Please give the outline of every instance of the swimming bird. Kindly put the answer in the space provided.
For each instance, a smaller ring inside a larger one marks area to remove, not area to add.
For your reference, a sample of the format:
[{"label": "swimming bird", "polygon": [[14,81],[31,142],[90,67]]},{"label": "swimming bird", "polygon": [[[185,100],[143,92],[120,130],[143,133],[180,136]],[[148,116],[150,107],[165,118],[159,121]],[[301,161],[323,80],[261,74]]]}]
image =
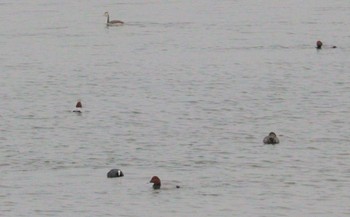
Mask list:
[{"label": "swimming bird", "polygon": [[[161,185],[161,181],[159,177],[157,176],[153,176],[150,181],[150,183],[153,183],[153,189],[160,189]],[[180,186],[178,185],[176,185],[176,188],[180,188]]]},{"label": "swimming bird", "polygon": [[316,47],[317,49],[321,49],[323,44],[321,41],[317,41],[316,43]]},{"label": "swimming bird", "polygon": [[106,12],[105,11],[104,16],[108,17],[107,18],[107,26],[119,26],[124,24],[124,22],[119,20],[111,20],[111,22],[109,18],[109,14],[110,13]]},{"label": "swimming bird", "polygon": [[264,138],[263,143],[266,144],[278,144],[279,142],[279,140],[274,132],[270,132],[269,135]]},{"label": "swimming bird", "polygon": [[78,101],[76,105],[76,109],[72,111],[74,112],[81,113],[82,111],[81,112],[82,108],[82,104],[81,101]]},{"label": "swimming bird", "polygon": [[161,182],[158,176],[153,176],[150,181],[150,183],[153,183],[153,189],[160,189],[161,185]]},{"label": "swimming bird", "polygon": [[124,176],[123,172],[119,169],[114,169],[110,170],[107,174],[107,177],[110,178],[122,177]]},{"label": "swimming bird", "polygon": [[[323,44],[320,40],[316,42],[316,49],[322,49],[323,45]],[[336,46],[332,45],[334,46],[324,46],[327,48],[333,48],[333,49],[338,47]]]}]

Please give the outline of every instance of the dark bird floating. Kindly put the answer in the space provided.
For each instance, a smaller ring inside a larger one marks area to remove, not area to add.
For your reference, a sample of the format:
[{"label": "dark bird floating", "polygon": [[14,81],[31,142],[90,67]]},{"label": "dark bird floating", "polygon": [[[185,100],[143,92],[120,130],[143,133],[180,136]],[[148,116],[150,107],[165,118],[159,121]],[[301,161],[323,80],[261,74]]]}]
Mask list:
[{"label": "dark bird floating", "polygon": [[277,144],[279,143],[279,139],[278,139],[276,134],[274,132],[270,132],[269,135],[264,138],[263,143],[266,144]]},{"label": "dark bird floating", "polygon": [[119,169],[114,169],[110,170],[107,174],[107,177],[110,178],[122,177],[124,176],[123,172]]}]

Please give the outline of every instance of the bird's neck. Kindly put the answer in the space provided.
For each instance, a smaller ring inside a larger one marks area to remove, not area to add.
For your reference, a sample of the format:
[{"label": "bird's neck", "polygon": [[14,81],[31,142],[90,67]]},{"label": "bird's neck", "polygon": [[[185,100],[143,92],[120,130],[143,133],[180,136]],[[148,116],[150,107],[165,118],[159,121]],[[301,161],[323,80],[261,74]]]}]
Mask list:
[{"label": "bird's neck", "polygon": [[109,23],[109,14],[107,17],[107,23]]},{"label": "bird's neck", "polygon": [[158,184],[154,184],[153,187],[155,189],[160,189],[161,185],[160,183]]}]

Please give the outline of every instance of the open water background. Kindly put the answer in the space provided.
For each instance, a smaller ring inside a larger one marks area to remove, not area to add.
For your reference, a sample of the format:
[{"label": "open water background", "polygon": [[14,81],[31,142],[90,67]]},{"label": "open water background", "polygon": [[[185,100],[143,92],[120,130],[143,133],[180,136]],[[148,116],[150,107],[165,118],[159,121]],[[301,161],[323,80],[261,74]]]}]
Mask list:
[{"label": "open water background", "polygon": [[[0,2],[0,197],[0,216],[215,216],[276,217],[287,216],[334,217],[350,215],[350,131],[349,127],[350,87],[350,2],[346,0],[258,0],[130,1],[64,0],[4,1]],[[271,131],[275,131],[282,142],[277,146],[263,145],[261,140]],[[106,28],[104,11],[109,11],[112,19],[120,19],[126,22],[125,26]],[[113,168],[120,168],[126,176],[119,179],[106,179],[106,173]],[[163,181],[162,189],[156,192],[148,182],[153,175],[158,175]],[[337,45],[338,49],[325,49],[318,51],[314,48],[316,40],[322,40],[325,46]],[[71,112],[79,98],[84,106],[82,115]]]}]

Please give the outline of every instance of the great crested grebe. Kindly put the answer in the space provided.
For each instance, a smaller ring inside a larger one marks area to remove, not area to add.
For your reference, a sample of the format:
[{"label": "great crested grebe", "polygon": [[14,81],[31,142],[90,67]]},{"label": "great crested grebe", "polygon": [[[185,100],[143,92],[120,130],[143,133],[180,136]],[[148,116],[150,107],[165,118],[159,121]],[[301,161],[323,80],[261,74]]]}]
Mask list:
[{"label": "great crested grebe", "polygon": [[110,13],[106,12],[105,11],[104,16],[108,17],[107,18],[107,26],[119,26],[124,24],[124,22],[119,20],[111,20],[111,22],[109,18],[109,14]]}]

